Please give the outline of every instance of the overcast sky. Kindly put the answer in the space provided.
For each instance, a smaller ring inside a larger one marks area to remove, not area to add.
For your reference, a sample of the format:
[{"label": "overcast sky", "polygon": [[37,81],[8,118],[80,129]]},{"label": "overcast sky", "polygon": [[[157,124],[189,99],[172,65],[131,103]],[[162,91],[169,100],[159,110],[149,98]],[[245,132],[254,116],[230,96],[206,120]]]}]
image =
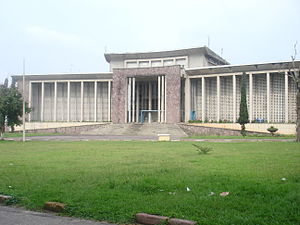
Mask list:
[{"label": "overcast sky", "polygon": [[204,46],[209,46],[212,50],[221,55],[232,64],[239,64],[289,60],[293,52],[293,44],[298,41],[298,60],[300,53],[300,0],[292,0],[191,0],[80,0],[0,0],[0,83],[11,74],[22,74],[22,59],[26,58],[26,73],[34,74],[39,73],[82,72],[108,72],[108,64],[104,58],[104,52],[127,52],[168,50]]}]

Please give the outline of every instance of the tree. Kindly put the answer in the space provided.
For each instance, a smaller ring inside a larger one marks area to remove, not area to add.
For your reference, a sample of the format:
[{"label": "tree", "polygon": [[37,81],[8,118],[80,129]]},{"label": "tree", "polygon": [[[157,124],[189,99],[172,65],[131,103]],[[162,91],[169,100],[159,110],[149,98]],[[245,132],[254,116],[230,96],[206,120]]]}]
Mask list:
[{"label": "tree", "polygon": [[[23,114],[22,108],[23,106],[23,101],[21,93],[20,93],[15,86],[8,87],[8,83],[7,78],[2,86],[1,84],[0,87],[0,131],[1,139],[3,139],[3,135],[5,132],[5,128],[6,126],[10,126],[12,131],[14,130],[14,126],[17,125],[21,125],[22,123],[21,118]],[[27,113],[31,110],[26,106],[26,113]]]},{"label": "tree", "polygon": [[5,128],[6,114],[7,107],[5,106],[7,105],[6,100],[7,93],[8,89],[4,86],[6,85],[0,85],[0,130],[1,140],[3,137],[3,133],[5,132]]},{"label": "tree", "polygon": [[247,106],[246,89],[246,73],[244,72],[242,76],[241,83],[241,95],[240,108],[238,122],[241,126],[241,132],[242,136],[246,136],[246,132],[245,125],[246,124],[249,122],[249,118]]},{"label": "tree", "polygon": [[292,61],[289,65],[289,71],[288,73],[291,78],[292,76],[293,81],[295,82],[297,94],[296,95],[296,113],[297,117],[296,122],[296,141],[299,142],[300,142],[300,65],[298,68],[295,62],[297,54],[297,41],[294,45],[294,54],[295,55],[291,56]]}]

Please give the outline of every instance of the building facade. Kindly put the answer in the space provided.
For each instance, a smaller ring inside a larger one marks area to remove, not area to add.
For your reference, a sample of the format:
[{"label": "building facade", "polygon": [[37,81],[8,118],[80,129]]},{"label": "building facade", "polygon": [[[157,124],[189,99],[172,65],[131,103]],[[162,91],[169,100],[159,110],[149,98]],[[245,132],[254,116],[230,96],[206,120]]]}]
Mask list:
[{"label": "building facade", "polygon": [[[201,122],[236,122],[239,114],[240,90],[241,74],[247,73],[247,99],[250,122],[285,123],[292,123],[296,121],[296,88],[292,78],[288,75],[292,71],[290,62],[280,62],[240,65],[231,65],[225,60],[206,47],[195,48],[170,51],[138,53],[105,54],[106,61],[110,64],[110,73],[52,74],[26,75],[24,96],[32,109],[27,121],[54,122],[112,121],[114,123],[173,123],[186,122],[190,120],[197,120]],[[18,75],[11,77],[22,92],[22,76]],[[300,67],[300,61],[296,61],[296,66]]]}]

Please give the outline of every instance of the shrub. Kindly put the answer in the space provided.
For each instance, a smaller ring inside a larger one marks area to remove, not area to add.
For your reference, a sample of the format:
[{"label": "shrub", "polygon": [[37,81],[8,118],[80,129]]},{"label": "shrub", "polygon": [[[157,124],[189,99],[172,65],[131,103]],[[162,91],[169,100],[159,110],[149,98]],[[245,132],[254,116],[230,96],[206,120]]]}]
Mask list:
[{"label": "shrub", "polygon": [[189,120],[188,123],[202,123],[202,120]]},{"label": "shrub", "polygon": [[214,150],[210,147],[206,146],[202,146],[195,144],[191,144],[195,147],[196,147],[197,150],[196,151],[200,154],[206,154],[210,152],[211,151],[212,151]]},{"label": "shrub", "polygon": [[278,128],[276,128],[273,126],[270,127],[266,130],[270,132],[273,137],[274,135],[274,133],[278,131]]}]

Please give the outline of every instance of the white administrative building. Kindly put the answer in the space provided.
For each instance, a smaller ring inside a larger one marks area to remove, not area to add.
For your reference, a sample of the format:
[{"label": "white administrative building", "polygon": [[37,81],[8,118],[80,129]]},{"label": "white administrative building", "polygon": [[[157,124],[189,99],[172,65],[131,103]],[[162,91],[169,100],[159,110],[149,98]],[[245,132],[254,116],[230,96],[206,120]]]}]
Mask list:
[{"label": "white administrative building", "polygon": [[[250,123],[294,123],[296,119],[296,86],[290,75],[294,70],[290,61],[239,65],[230,64],[207,47],[194,48],[169,51],[133,53],[106,53],[105,57],[110,66],[110,72],[96,73],[39,74],[25,75],[25,97],[32,110],[27,119],[28,121],[49,122],[86,122],[111,121],[115,123],[173,123],[186,122],[190,120],[196,120],[200,122],[236,122],[239,115],[240,89],[241,75],[246,72],[247,78],[247,100]],[[22,92],[22,75],[15,75],[11,77]],[[295,65],[300,68],[300,61],[296,61]]]}]

